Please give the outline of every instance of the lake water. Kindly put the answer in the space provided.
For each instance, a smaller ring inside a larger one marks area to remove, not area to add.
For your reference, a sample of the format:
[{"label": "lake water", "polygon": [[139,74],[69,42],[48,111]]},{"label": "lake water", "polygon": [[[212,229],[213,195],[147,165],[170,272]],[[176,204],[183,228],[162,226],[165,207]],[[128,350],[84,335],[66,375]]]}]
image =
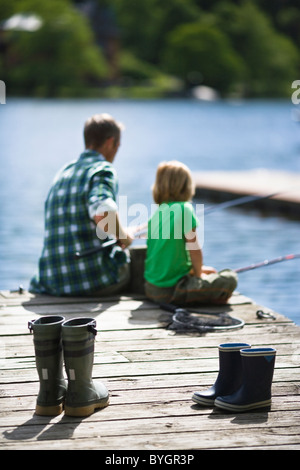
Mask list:
[{"label": "lake water", "polygon": [[[82,127],[86,118],[95,113],[108,112],[127,126],[115,162],[119,177],[119,194],[127,199],[128,208],[137,208],[139,204],[150,209],[152,203],[151,188],[158,163],[163,160],[177,159],[187,164],[193,171],[210,170],[241,170],[259,168],[279,169],[286,171],[300,172],[300,124],[293,120],[294,105],[288,101],[215,102],[207,103],[190,100],[156,100],[152,101],[106,100],[40,100],[8,98],[6,104],[0,106],[0,169],[0,289],[15,290],[21,284],[27,289],[30,278],[35,271],[42,245],[43,231],[43,206],[51,182],[58,169],[68,161],[76,159],[83,149]],[[206,215],[203,250],[205,263],[220,269],[227,267],[236,268],[287,254],[300,252],[300,221],[291,221],[278,217],[262,217],[259,213],[241,208],[219,210]],[[300,325],[300,260],[294,260],[240,274],[238,290],[263,305],[291,318]],[[132,222],[132,215],[124,214],[128,222]]]}]

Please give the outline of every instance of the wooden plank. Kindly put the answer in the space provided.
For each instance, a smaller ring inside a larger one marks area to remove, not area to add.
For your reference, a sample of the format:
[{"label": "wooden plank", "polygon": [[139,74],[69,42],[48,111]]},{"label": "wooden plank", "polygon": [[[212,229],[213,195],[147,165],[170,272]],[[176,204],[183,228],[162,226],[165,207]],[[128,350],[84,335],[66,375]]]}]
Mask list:
[{"label": "wooden plank", "polygon": [[300,211],[300,173],[292,173],[281,171],[265,169],[253,169],[255,170],[237,171],[217,171],[197,172],[193,175],[196,187],[196,197],[202,202],[205,200],[211,200],[219,203],[236,199],[247,196],[258,196],[259,199],[250,200],[245,204],[240,206],[245,209],[260,209],[267,213],[279,213],[283,216],[288,217],[298,218]]},{"label": "wooden plank", "polygon": [[[103,428],[102,435],[125,434],[131,433],[136,435],[141,433],[140,427],[142,420],[148,420],[147,433],[158,433],[163,430],[158,428],[165,420],[169,420],[178,426],[182,423],[181,431],[191,432],[203,429],[199,423],[205,423],[205,430],[209,432],[216,429],[216,420],[218,424],[217,429],[230,429],[230,422],[236,415],[229,413],[225,414],[216,409],[212,409],[196,406],[193,402],[164,400],[165,401],[139,404],[140,403],[113,405],[95,413],[84,420],[63,415],[51,418],[34,415],[27,422],[25,412],[16,410],[12,419],[5,417],[2,421],[6,428],[22,427],[21,432],[25,434],[27,430],[32,434],[33,427],[43,427],[50,422],[59,424],[55,431],[58,438],[64,438],[63,434],[65,426],[76,422],[88,424],[87,428]],[[251,424],[254,428],[265,427],[274,429],[283,427],[290,428],[294,426],[293,420],[299,423],[300,414],[299,410],[294,410],[291,403],[281,401],[279,397],[274,397],[272,404],[272,411],[244,413],[239,415],[236,420],[237,428],[251,428]],[[24,405],[32,410],[34,402],[23,399]],[[151,420],[157,420],[153,428]],[[84,430],[84,435],[88,435],[89,430]],[[290,405],[290,409],[282,409]],[[136,413],[133,417],[134,408]]]},{"label": "wooden plank", "polygon": [[[162,381],[160,375],[154,375],[147,377],[134,377],[129,379],[119,378],[115,378],[105,379],[105,383],[110,392],[111,396],[118,397],[118,404],[155,401],[158,401],[162,395],[167,396],[172,395],[174,399],[190,399],[194,390],[205,390],[213,384],[217,376],[216,372],[201,374],[185,374],[169,375]],[[4,414],[8,411],[15,407],[14,403],[20,404],[20,397],[26,397],[34,403],[38,392],[39,384],[36,376],[36,380],[31,382],[23,382],[16,392],[16,384],[10,382],[7,384],[1,384],[1,404],[0,415]],[[277,372],[277,381],[273,381],[272,388],[272,392],[273,396],[298,396],[300,392],[300,386],[284,380],[286,374],[286,370],[282,370]],[[5,402],[4,398],[8,398]]]},{"label": "wooden plank", "polygon": [[[300,399],[299,375],[300,363],[300,328],[295,326],[291,320],[276,313],[276,320],[257,319],[256,312],[259,306],[241,296],[236,296],[226,310],[232,315],[242,318],[245,322],[244,328],[234,331],[213,332],[203,335],[196,333],[176,333],[166,328],[171,316],[149,302],[142,296],[104,299],[69,299],[32,297],[26,293],[2,293],[0,297],[1,321],[0,342],[0,444],[1,449],[133,449],[139,450],[192,449],[300,449],[299,429]],[[92,316],[96,318],[99,330],[96,340],[93,378],[104,382],[110,391],[111,401],[108,407],[84,419],[67,417],[63,414],[55,418],[39,417],[34,414],[35,401],[39,386],[34,357],[33,338],[27,329],[27,319],[59,312],[65,316]],[[218,371],[218,344],[233,341],[246,341],[253,345],[270,345],[276,347],[277,353],[272,392],[273,397],[271,410],[236,415],[197,406],[190,398],[195,390],[207,388],[215,381]],[[223,311],[213,306],[210,311]]]},{"label": "wooden plank", "polygon": [[272,199],[279,201],[285,201],[300,204],[300,174],[267,169],[253,169],[255,170],[235,171],[213,171],[195,172],[193,175],[196,187],[201,195],[201,190],[208,189],[225,193],[231,194],[236,196],[249,195],[267,196],[273,194]]},{"label": "wooden plank", "polygon": [[[281,326],[281,334],[274,334],[274,326],[261,333],[261,327],[255,327],[251,328],[246,325],[245,329],[240,330],[230,334],[218,333],[214,334],[210,333],[204,336],[196,335],[182,335],[171,333],[165,329],[150,330],[146,329],[115,331],[101,331],[96,338],[96,353],[115,351],[123,352],[128,351],[161,350],[169,349],[170,350],[189,348],[199,349],[199,354],[206,349],[211,351],[211,355],[217,357],[217,344],[241,340],[245,340],[253,346],[257,346],[270,345],[268,346],[286,345],[289,347],[292,354],[299,354],[299,336],[295,336],[295,331],[292,325],[282,328]],[[33,338],[28,333],[21,336],[12,336],[2,337],[0,341],[0,360],[3,364],[7,358],[32,356],[34,354],[33,343]]]},{"label": "wooden plank", "polygon": [[[108,379],[127,377],[126,378],[134,378],[138,376],[143,377],[150,377],[154,375],[160,375],[164,381],[164,376],[183,374],[195,374],[199,375],[214,372],[217,376],[218,367],[218,363],[217,359],[204,359],[182,360],[178,359],[174,361],[165,361],[144,363],[145,362],[123,362],[95,364],[93,368],[93,377],[106,381]],[[24,363],[23,368],[3,369],[0,372],[0,384],[8,383],[12,382],[19,383],[37,380],[37,375],[33,361],[27,367]],[[274,381],[280,380],[280,372],[284,370],[288,372],[286,375],[291,380],[296,380],[299,376],[299,363],[292,360],[293,356],[291,356],[290,360],[286,359],[276,358],[276,367],[274,373]]]},{"label": "wooden plank", "polygon": [[[115,450],[137,450],[159,450],[172,449],[193,450],[238,449],[246,447],[252,450],[261,447],[277,450],[278,445],[287,449],[299,445],[300,426],[283,426],[279,428],[268,428],[264,425],[260,426],[252,425],[250,429],[236,426],[218,430],[219,420],[215,419],[215,429],[209,431],[203,428],[208,419],[202,421],[197,418],[198,428],[187,431],[180,431],[183,421],[181,416],[176,429],[174,418],[158,422],[159,434],[156,429],[148,431],[149,420],[138,420],[138,425],[143,431],[136,433],[126,431],[128,424],[123,421],[123,432],[119,434],[118,430],[107,436],[105,432],[106,425],[94,427],[84,421],[80,423],[74,422],[63,427],[52,425],[27,429],[27,425],[21,434],[20,429],[14,430],[8,429],[6,433],[7,440],[6,449],[31,449],[60,450],[73,448],[82,449]],[[155,423],[152,419],[151,423],[154,427]]]},{"label": "wooden plank", "polygon": [[[45,306],[31,307],[29,311],[21,305],[2,308],[0,319],[0,336],[15,335],[21,335],[27,333],[27,322],[41,315],[62,315],[67,319],[79,316],[96,318],[98,327],[101,331],[108,330],[123,330],[132,329],[159,328],[166,327],[171,321],[172,315],[168,312],[164,311],[148,302],[142,301],[128,302],[124,305],[118,303],[114,304],[97,305],[93,304],[69,304],[51,305],[49,308]],[[293,324],[293,322],[282,315],[276,313],[276,320],[271,319],[263,322],[256,317],[256,311],[262,308],[258,305],[254,306],[255,305],[240,305],[219,307],[219,312],[223,311],[234,317],[240,318],[249,324],[258,325],[266,324],[271,325],[278,323],[289,323]],[[198,310],[209,313],[216,313],[216,308],[206,307]]]}]

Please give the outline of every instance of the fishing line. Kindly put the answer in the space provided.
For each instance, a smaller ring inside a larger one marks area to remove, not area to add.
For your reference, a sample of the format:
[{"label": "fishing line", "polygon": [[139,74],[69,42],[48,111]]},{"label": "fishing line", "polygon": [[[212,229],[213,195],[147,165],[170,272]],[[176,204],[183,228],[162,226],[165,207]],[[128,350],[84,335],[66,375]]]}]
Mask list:
[{"label": "fishing line", "polygon": [[[209,214],[214,211],[221,210],[232,207],[245,204],[250,202],[257,201],[265,199],[269,199],[275,196],[286,193],[299,188],[299,186],[296,186],[287,190],[274,192],[266,195],[252,195],[244,196],[220,203],[214,206],[204,207],[203,211],[201,211],[201,215]],[[135,234],[139,237],[141,237],[147,233],[147,229],[141,229]],[[199,212],[195,214],[199,216]],[[197,200],[200,198],[196,198]]]},{"label": "fishing line", "polygon": [[[244,204],[257,200],[261,200],[271,198],[276,195],[281,194],[287,191],[280,191],[261,196],[245,196],[221,203],[215,206],[209,206],[208,208],[204,208],[204,214],[213,212],[217,210],[222,210],[222,209]],[[114,239],[110,239],[99,246],[82,252],[75,252],[74,257],[77,259],[101,251],[106,248],[113,245],[118,243],[118,240]],[[135,238],[141,238],[147,234],[147,227],[145,230],[144,228],[139,230],[135,234]],[[242,268],[243,270],[254,269],[249,267],[248,269]],[[290,188],[288,192],[292,191]],[[235,271],[238,272],[243,272],[241,271]],[[271,264],[271,262],[268,263]]]},{"label": "fishing line", "polygon": [[[186,309],[178,307],[172,304],[166,304],[162,303],[159,307],[172,313],[171,322],[167,328],[181,332],[194,331],[202,333],[217,331],[231,330],[243,328],[245,322],[237,317],[231,317],[228,313],[224,312],[216,314],[209,312],[198,312],[194,310],[190,311]],[[261,262],[240,268],[234,269],[235,272],[240,273],[277,263],[294,259],[300,258],[300,254],[287,254],[289,255],[282,256],[269,260],[265,260]],[[269,313],[265,313],[258,309],[257,314],[257,318],[270,318],[275,319],[275,316]]]},{"label": "fishing line", "polygon": [[204,208],[204,214],[213,212],[217,210],[221,210],[227,208],[233,207],[238,205],[242,205],[247,203],[271,198],[279,195],[282,194],[288,193],[294,190],[299,189],[299,185],[298,185],[285,190],[281,191],[274,192],[266,195],[251,195],[239,197],[228,201],[225,201],[214,206],[210,206],[206,208]]},{"label": "fishing line", "polygon": [[208,208],[204,208],[204,213],[210,213],[216,210],[220,210],[238,205],[242,205],[247,203],[265,199],[268,199],[273,197],[279,194],[282,194],[282,192],[276,192],[268,195],[261,196],[257,195],[254,195],[244,196],[231,200],[220,203],[218,205],[214,206],[209,206]]}]

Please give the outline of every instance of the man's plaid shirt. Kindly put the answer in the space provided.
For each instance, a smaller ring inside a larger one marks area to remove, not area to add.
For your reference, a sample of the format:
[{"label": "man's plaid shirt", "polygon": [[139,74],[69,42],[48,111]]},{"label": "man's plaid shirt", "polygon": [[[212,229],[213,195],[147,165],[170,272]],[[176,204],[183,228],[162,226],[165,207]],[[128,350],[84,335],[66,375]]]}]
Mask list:
[{"label": "man's plaid shirt", "polygon": [[76,259],[74,255],[77,251],[82,252],[99,246],[103,242],[97,237],[95,224],[89,214],[89,209],[102,201],[111,200],[116,202],[116,198],[118,187],[117,177],[113,166],[105,160],[103,156],[94,151],[86,150],[80,156],[78,160],[67,165],[57,174],[49,193],[45,205],[45,230],[43,250],[39,262],[39,274],[31,279],[30,291],[55,295],[75,295],[86,294],[118,282],[118,268],[127,261],[126,253],[118,246],[108,247],[95,253]]}]

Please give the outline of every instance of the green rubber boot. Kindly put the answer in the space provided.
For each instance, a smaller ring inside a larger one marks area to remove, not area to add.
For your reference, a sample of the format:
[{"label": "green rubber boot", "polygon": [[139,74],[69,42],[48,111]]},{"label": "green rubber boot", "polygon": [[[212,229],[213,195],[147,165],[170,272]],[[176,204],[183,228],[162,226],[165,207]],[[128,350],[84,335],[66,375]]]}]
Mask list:
[{"label": "green rubber boot", "polygon": [[66,393],[67,385],[63,375],[63,360],[61,336],[61,326],[64,320],[63,316],[45,316],[35,320],[28,322],[29,331],[33,333],[33,339],[35,351],[36,362],[36,366],[40,382],[40,387],[37,399],[35,412],[37,415],[52,416],[59,415],[63,410],[64,398]]},{"label": "green rubber boot", "polygon": [[78,318],[65,321],[62,326],[62,332],[65,367],[68,378],[68,386],[65,404],[65,414],[69,416],[77,416],[81,417],[88,416],[93,413],[95,409],[102,408],[108,405],[109,401],[109,395],[105,386],[100,382],[94,382],[92,379],[92,372],[94,357],[94,351],[95,335],[97,334],[96,325],[96,321],[92,318]]}]

